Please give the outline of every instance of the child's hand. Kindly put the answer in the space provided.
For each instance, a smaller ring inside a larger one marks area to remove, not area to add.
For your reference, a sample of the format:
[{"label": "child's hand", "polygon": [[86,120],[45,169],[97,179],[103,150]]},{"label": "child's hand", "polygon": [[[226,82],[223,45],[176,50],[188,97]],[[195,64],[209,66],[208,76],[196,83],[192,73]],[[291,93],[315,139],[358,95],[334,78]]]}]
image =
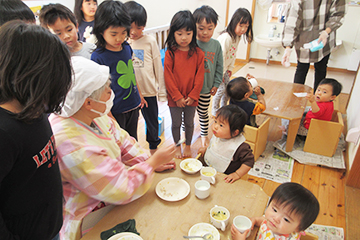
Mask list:
[{"label": "child's hand", "polygon": [[246,80],[247,78],[248,80],[252,78],[256,78],[254,76],[248,73],[246,76]]},{"label": "child's hand", "polygon": [[216,93],[218,88],[216,87],[212,87],[211,91],[210,92],[210,93],[213,97]]},{"label": "child's hand", "polygon": [[261,89],[258,85],[257,87],[255,87],[253,91],[257,97],[258,96],[261,95]]},{"label": "child's hand", "polygon": [[188,97],[185,101],[185,104],[188,106],[192,105],[194,101],[192,98]]},{"label": "child's hand", "polygon": [[315,100],[315,95],[311,94],[313,93],[308,93],[306,97],[309,101],[311,103],[313,103]]},{"label": "child's hand", "polygon": [[140,107],[141,108],[145,107],[143,106],[148,107],[148,104],[146,100],[141,96],[141,100]]},{"label": "child's hand", "polygon": [[183,98],[179,99],[181,100],[176,101],[177,108],[178,107],[185,107],[186,105],[185,99]]},{"label": "child's hand", "polygon": [[206,151],[206,147],[200,147],[198,150],[198,154],[201,153],[201,156],[205,156],[204,155]]},{"label": "child's hand", "polygon": [[246,238],[247,233],[248,235],[249,230],[247,230],[243,233],[242,233],[238,231],[234,224],[231,227],[231,231],[232,239],[235,240],[245,240]]},{"label": "child's hand", "polygon": [[240,179],[239,175],[235,172],[234,172],[230,174],[225,177],[224,179],[226,183],[233,183],[239,179]]},{"label": "child's hand", "polygon": [[229,79],[232,75],[232,71],[227,70],[227,75],[228,73]]}]

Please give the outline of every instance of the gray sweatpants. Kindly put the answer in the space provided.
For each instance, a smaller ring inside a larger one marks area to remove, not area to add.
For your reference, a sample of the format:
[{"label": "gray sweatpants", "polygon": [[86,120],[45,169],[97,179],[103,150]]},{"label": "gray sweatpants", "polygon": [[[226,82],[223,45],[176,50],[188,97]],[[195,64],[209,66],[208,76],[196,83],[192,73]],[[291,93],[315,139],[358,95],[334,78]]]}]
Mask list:
[{"label": "gray sweatpants", "polygon": [[169,107],[172,120],[172,133],[174,142],[177,143],[180,139],[180,130],[182,122],[182,113],[183,115],[184,123],[185,127],[185,131],[186,145],[191,145],[192,138],[194,129],[194,118],[196,107],[197,106],[185,106],[184,108],[176,107]]}]

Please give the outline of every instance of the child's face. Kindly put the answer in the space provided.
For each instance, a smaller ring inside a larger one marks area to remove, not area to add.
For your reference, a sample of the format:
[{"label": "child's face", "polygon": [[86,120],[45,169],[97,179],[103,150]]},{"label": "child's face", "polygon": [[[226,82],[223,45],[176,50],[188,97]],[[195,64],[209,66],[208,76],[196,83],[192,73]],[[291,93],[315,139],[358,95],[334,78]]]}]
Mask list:
[{"label": "child's face", "polygon": [[267,221],[267,225],[268,227],[273,233],[278,234],[289,234],[295,232],[299,232],[298,228],[301,222],[301,218],[293,212],[290,214],[289,206],[285,207],[282,205],[278,205],[276,202],[272,201],[267,208],[265,212],[265,218]]},{"label": "child's face", "polygon": [[83,13],[85,18],[93,18],[97,9],[97,2],[93,0],[83,0],[82,6],[81,9]]},{"label": "child's face", "polygon": [[50,26],[50,24],[48,27],[50,31],[51,32],[56,35],[60,38],[62,42],[66,44],[70,51],[73,51],[78,45],[78,38],[77,34],[78,28],[70,21],[66,19],[61,20],[63,19],[58,18],[54,24]]},{"label": "child's face", "polygon": [[130,33],[130,39],[135,40],[136,40],[140,39],[143,35],[144,26],[138,26],[134,21],[132,24],[131,22]]},{"label": "child's face", "polygon": [[249,25],[249,23],[238,23],[235,29],[235,31],[234,31],[237,36],[240,36],[246,33],[248,29]]},{"label": "child's face", "polygon": [[182,51],[188,51],[189,49],[189,44],[191,43],[193,35],[193,31],[187,31],[186,28],[182,28],[184,29],[180,29],[174,33],[175,40],[178,45],[178,49]]},{"label": "child's face", "polygon": [[200,23],[196,23],[197,27],[197,39],[202,42],[206,42],[210,41],[211,37],[213,36],[214,30],[216,26],[214,23],[207,23],[206,19],[204,18]]},{"label": "child's face", "polygon": [[104,39],[106,42],[106,49],[110,50],[111,51],[118,51],[122,50],[122,43],[126,40],[127,34],[127,29],[124,27],[119,26],[117,27],[111,26],[105,30],[103,34]]},{"label": "child's face", "polygon": [[328,84],[322,84],[317,87],[315,94],[315,98],[316,102],[328,102],[334,100],[336,97],[337,96],[333,95],[333,89],[332,85]]},{"label": "child's face", "polygon": [[230,126],[228,122],[228,121],[225,120],[221,118],[217,117],[216,117],[212,125],[212,129],[213,133],[216,137],[224,139],[228,139],[232,138],[230,130]]}]

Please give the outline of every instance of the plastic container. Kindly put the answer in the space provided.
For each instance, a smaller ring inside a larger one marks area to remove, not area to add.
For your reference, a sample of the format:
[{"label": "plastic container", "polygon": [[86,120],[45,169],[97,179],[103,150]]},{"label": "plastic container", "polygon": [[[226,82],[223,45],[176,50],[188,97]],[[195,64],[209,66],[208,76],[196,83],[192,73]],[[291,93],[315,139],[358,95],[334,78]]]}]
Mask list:
[{"label": "plastic container", "polygon": [[303,48],[304,47],[306,49],[310,49],[311,52],[314,52],[319,50],[323,48],[324,46],[322,42],[319,42],[318,44],[318,39],[313,40],[312,42],[304,44]]}]

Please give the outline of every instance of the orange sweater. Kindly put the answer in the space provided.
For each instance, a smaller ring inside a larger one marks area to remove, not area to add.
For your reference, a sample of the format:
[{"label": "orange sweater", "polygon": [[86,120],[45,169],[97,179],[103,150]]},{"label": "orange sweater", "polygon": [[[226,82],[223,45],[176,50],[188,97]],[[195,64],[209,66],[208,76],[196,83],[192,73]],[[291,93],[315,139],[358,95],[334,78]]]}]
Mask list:
[{"label": "orange sweater", "polygon": [[197,47],[197,53],[195,53],[188,59],[188,51],[184,51],[176,50],[174,53],[173,59],[170,55],[170,51],[166,51],[164,63],[164,72],[165,84],[167,92],[168,104],[169,107],[177,107],[176,102],[182,98],[186,99],[188,97],[192,98],[195,102],[190,106],[197,106],[204,79],[204,54],[202,50]]}]

